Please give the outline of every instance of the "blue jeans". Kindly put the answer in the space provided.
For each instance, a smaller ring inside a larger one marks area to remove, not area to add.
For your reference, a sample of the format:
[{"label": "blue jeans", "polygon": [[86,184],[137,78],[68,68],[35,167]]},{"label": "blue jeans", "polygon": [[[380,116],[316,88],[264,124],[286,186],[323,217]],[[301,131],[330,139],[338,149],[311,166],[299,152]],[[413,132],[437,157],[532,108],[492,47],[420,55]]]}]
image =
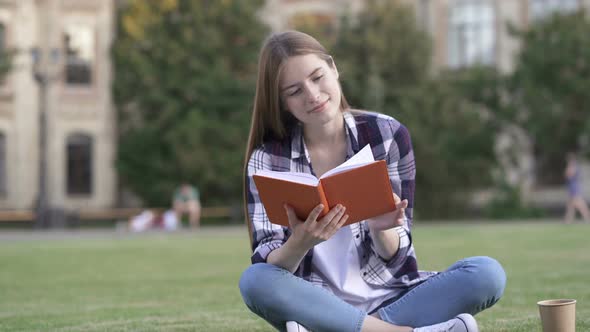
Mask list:
[{"label": "blue jeans", "polygon": [[[430,325],[451,319],[461,313],[475,314],[495,304],[502,295],[505,287],[506,275],[501,265],[492,258],[482,256],[468,258],[458,261],[445,271],[412,288],[396,300],[381,307],[378,311],[381,319],[396,325],[416,327]],[[259,263],[252,265],[242,274],[239,285],[242,296],[249,309],[281,331],[285,331],[286,321],[295,321],[314,331],[360,331],[367,313],[345,302],[321,287],[315,286],[283,269],[270,264]]]}]

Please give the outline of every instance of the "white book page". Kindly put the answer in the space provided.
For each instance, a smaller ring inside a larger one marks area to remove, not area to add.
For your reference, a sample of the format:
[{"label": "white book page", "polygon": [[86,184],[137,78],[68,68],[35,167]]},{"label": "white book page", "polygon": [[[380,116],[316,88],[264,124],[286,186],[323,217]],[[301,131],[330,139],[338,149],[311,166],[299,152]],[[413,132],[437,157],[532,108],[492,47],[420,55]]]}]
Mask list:
[{"label": "white book page", "polygon": [[327,177],[331,175],[339,173],[368,164],[375,161],[372,152],[370,145],[367,145],[361,149],[358,153],[353,156],[348,160],[340,165],[330,170],[323,174],[321,178]]},{"label": "white book page", "polygon": [[274,171],[261,170],[255,173],[256,175],[283,180],[291,182],[305,184],[303,185],[317,186],[319,181],[316,177],[311,174],[306,173],[290,172],[278,172]]}]

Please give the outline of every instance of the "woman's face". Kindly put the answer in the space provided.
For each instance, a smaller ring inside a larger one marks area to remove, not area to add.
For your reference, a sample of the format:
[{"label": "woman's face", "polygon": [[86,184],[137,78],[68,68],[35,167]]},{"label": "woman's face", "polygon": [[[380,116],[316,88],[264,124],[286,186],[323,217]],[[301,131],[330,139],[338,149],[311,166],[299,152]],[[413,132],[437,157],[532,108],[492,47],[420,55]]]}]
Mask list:
[{"label": "woman's face", "polygon": [[328,123],[337,117],[340,113],[341,90],[338,81],[338,73],[335,66],[331,66],[324,60],[313,54],[294,56],[289,58],[285,61],[279,82],[279,89],[280,97],[283,107],[287,110],[296,118],[305,125],[319,125]]}]

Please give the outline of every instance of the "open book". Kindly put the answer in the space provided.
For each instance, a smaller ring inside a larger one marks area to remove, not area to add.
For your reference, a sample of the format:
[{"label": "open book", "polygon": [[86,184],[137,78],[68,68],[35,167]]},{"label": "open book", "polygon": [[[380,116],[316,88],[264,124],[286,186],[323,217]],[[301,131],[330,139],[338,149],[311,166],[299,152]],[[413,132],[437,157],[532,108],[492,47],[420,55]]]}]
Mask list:
[{"label": "open book", "polygon": [[299,219],[305,220],[314,207],[321,203],[324,205],[324,209],[320,215],[320,219],[333,207],[340,203],[344,206],[349,217],[345,225],[357,222],[395,210],[395,203],[386,165],[384,160],[375,161],[370,146],[368,145],[347,161],[322,175],[319,179],[311,174],[292,172],[258,171],[253,177],[261,199],[269,219],[273,223],[289,227],[287,214],[283,206],[285,203],[291,206]]}]

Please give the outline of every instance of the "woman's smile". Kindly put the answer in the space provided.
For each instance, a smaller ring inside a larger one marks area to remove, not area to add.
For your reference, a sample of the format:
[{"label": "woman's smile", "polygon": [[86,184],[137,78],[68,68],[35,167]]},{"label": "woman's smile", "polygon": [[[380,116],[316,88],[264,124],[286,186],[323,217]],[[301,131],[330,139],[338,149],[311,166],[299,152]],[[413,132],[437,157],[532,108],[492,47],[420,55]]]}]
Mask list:
[{"label": "woman's smile", "polygon": [[327,100],[314,107],[314,108],[307,112],[310,113],[320,113],[324,111],[327,107],[329,101],[330,101],[329,97]]}]

